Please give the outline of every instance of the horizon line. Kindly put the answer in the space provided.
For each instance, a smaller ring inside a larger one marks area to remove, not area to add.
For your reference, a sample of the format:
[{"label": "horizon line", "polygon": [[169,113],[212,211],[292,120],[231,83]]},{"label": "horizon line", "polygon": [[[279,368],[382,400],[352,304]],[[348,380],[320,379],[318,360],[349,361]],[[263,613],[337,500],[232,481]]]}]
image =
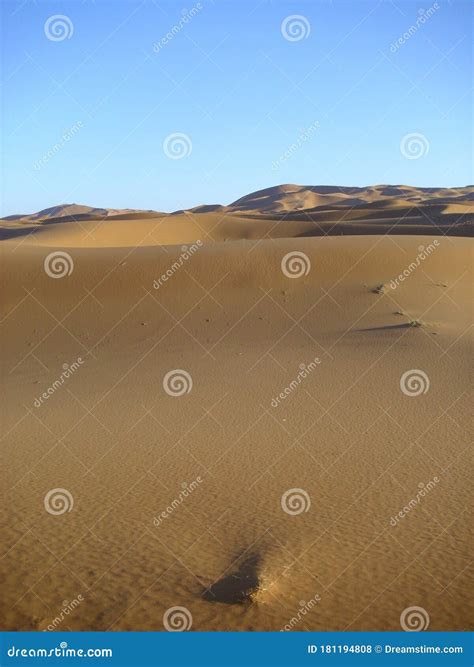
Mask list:
[{"label": "horizon line", "polygon": [[91,208],[109,210],[117,209],[122,210],[164,213],[165,214],[171,214],[205,206],[215,206],[228,207],[240,200],[251,195],[287,186],[310,189],[315,188],[351,189],[362,190],[370,188],[387,187],[401,188],[405,187],[412,188],[419,190],[450,190],[474,188],[474,184],[470,184],[453,186],[421,186],[404,183],[381,183],[369,184],[361,186],[349,185],[317,184],[306,184],[290,183],[286,182],[258,189],[247,193],[227,204],[217,203],[199,203],[193,206],[186,208],[180,208],[168,211],[162,210],[145,208],[108,206],[85,204],[76,202],[66,203],[58,203],[27,213],[11,213],[0,216],[0,221],[15,216],[19,217],[37,214],[57,207],[76,206],[87,206]]}]

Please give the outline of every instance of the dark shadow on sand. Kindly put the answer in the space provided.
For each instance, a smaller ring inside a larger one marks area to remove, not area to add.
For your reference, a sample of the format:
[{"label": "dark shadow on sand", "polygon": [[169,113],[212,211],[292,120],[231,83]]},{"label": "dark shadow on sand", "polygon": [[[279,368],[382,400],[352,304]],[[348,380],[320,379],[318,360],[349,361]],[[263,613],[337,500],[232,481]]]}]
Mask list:
[{"label": "dark shadow on sand", "polygon": [[252,595],[258,590],[260,582],[259,581],[258,570],[261,559],[259,554],[253,554],[244,560],[234,572],[223,577],[203,590],[201,597],[208,602],[218,602],[228,604],[240,604],[251,601]]},{"label": "dark shadow on sand", "polygon": [[415,329],[420,327],[422,325],[416,325],[409,323],[403,323],[405,324],[389,325],[385,325],[377,327],[372,327],[361,329],[357,329],[353,331],[357,332],[370,332],[388,330],[395,330],[412,328]]}]

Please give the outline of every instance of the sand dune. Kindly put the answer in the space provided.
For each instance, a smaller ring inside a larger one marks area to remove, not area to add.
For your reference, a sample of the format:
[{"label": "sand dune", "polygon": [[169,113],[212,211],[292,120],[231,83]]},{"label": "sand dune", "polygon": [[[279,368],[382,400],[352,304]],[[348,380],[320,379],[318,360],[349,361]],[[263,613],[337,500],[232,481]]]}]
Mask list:
[{"label": "sand dune", "polygon": [[42,223],[58,219],[67,218],[71,219],[100,218],[137,213],[145,214],[148,211],[139,211],[135,209],[114,209],[100,208],[77,204],[63,204],[44,209],[32,214],[17,214],[5,217],[3,220],[9,222],[36,223]]},{"label": "sand dune", "polygon": [[192,243],[198,239],[207,242],[319,236],[390,234],[397,235],[437,233],[443,236],[472,236],[474,225],[472,199],[472,188],[438,189],[409,188],[404,186],[376,186],[368,188],[338,188],[327,186],[311,187],[283,185],[251,194],[228,206],[212,205],[167,214],[153,211],[139,211],[111,209],[94,209],[82,206],[60,206],[19,219],[4,219],[0,225],[0,239],[28,239],[28,243],[56,246],[111,247],[129,247],[149,245],[168,245]]},{"label": "sand dune", "polygon": [[[463,188],[418,188],[410,186],[379,185],[364,187],[306,186],[283,184],[249,194],[226,206],[218,204],[197,206],[188,210],[176,211],[168,215],[198,215],[216,213],[222,215],[243,214],[251,214],[265,217],[277,215],[290,219],[295,215],[344,210],[344,221],[356,208],[369,209],[404,208],[408,210],[414,210],[416,215],[422,215],[415,210],[426,206],[437,207],[440,214],[448,207],[458,206],[452,212],[469,215],[472,223],[474,186],[467,186]],[[67,218],[71,221],[134,215],[136,217],[154,215],[163,217],[169,214],[152,211],[142,211],[131,209],[107,209],[75,204],[64,204],[55,206],[29,215],[14,215],[6,217],[4,221],[24,224],[39,224]]]},{"label": "sand dune", "polygon": [[[172,606],[187,607],[195,630],[398,630],[402,611],[415,604],[428,611],[431,630],[472,629],[472,527],[468,510],[471,494],[468,374],[472,344],[472,239],[445,235],[442,227],[415,219],[392,235],[379,234],[390,223],[369,205],[393,196],[400,201],[400,189],[379,185],[360,207],[345,211],[354,234],[315,238],[315,220],[278,220],[249,208],[242,214],[219,210],[173,214],[136,214],[35,225],[4,223],[5,239],[0,245],[4,288],[2,337],[4,392],[2,507],[4,548],[1,628],[48,629],[67,601],[80,601],[54,629],[163,630],[163,614]],[[321,197],[361,199],[360,192],[295,192],[282,185],[282,191],[251,196],[277,214],[283,197],[314,207]],[[46,511],[45,496],[53,489],[66,490],[70,511],[56,514]],[[400,389],[403,375],[416,370],[424,392],[411,396]],[[173,371],[181,371],[182,394],[174,397],[164,379]],[[443,206],[467,193],[438,191]],[[435,198],[411,187],[409,197]],[[62,252],[54,277],[53,258]],[[363,218],[351,217],[361,207]]]},{"label": "sand dune", "polygon": [[257,211],[262,214],[271,213],[284,213],[302,211],[323,207],[329,208],[334,205],[350,207],[365,206],[369,204],[377,204],[383,207],[389,205],[405,205],[409,203],[436,203],[439,197],[444,197],[448,202],[455,198],[465,203],[472,201],[473,187],[447,189],[443,188],[418,188],[407,186],[394,186],[382,185],[367,187],[305,186],[293,185],[281,185],[259,191],[246,196],[232,203],[229,207],[235,211]]}]

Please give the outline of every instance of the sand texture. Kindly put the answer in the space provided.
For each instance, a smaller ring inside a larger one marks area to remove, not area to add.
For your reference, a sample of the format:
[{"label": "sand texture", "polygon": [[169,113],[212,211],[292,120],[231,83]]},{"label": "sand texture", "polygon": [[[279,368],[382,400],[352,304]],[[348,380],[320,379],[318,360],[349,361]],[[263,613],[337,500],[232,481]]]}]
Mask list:
[{"label": "sand texture", "polygon": [[472,564],[470,377],[472,342],[472,245],[469,202],[473,189],[402,192],[382,185],[370,192],[321,192],[281,186],[241,199],[232,206],[174,214],[121,212],[114,216],[75,210],[59,216],[3,221],[1,243],[3,290],[2,356],[3,370],[1,629],[46,629],[73,600],[80,602],[54,626],[60,630],[164,630],[167,611],[177,606],[196,630],[398,630],[403,610],[418,605],[429,615],[430,630],[461,630],[473,627]]}]

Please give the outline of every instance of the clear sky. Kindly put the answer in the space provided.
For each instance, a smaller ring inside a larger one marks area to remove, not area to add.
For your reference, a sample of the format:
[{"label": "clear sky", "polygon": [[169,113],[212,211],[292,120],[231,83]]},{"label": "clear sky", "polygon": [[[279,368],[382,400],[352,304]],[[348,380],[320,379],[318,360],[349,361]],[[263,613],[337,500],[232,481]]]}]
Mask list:
[{"label": "clear sky", "polygon": [[[247,193],[281,183],[356,185],[386,183],[431,186],[460,186],[472,183],[471,94],[472,3],[442,0],[435,2],[339,0],[266,1],[258,0],[113,0],[2,0],[2,45],[3,215],[30,212],[57,204],[77,202],[95,206],[141,208],[169,211],[205,203],[228,203]],[[176,133],[187,135],[182,139],[168,138]]]}]

